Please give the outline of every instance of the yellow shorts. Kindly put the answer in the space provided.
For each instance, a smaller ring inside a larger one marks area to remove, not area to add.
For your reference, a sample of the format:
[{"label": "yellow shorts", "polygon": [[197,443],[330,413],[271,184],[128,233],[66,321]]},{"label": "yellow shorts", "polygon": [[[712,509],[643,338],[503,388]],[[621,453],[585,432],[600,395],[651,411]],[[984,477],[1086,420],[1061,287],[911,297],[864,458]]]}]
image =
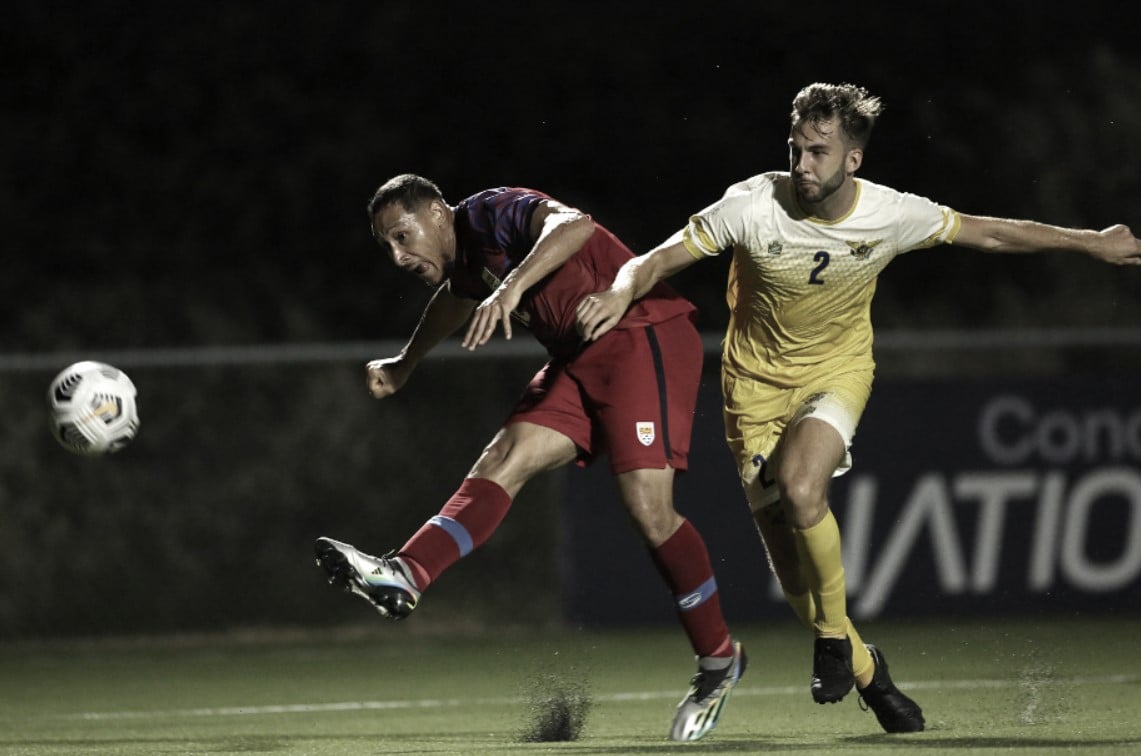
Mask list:
[{"label": "yellow shorts", "polygon": [[824,380],[797,388],[784,388],[747,378],[738,377],[722,370],[723,416],[727,441],[738,467],[740,477],[753,512],[779,498],[775,486],[759,478],[763,468],[779,454],[779,443],[785,429],[808,417],[826,422],[840,434],[846,450],[844,459],[833,475],[841,475],[852,466],[850,447],[858,424],[870,395],[873,371],[869,369],[833,375]]}]

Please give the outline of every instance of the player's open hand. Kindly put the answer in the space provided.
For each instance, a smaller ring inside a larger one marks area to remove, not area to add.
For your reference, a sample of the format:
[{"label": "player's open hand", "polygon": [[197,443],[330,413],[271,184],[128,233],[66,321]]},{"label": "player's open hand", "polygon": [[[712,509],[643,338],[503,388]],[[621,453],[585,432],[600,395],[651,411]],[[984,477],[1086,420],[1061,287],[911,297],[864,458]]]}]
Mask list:
[{"label": "player's open hand", "polygon": [[398,391],[407,380],[410,371],[400,357],[372,360],[366,364],[366,384],[369,392],[375,399],[382,399]]},{"label": "player's open hand", "polygon": [[595,341],[615,326],[620,320],[630,305],[631,299],[629,292],[624,290],[618,291],[608,289],[584,297],[576,307],[576,329],[584,341]]},{"label": "player's open hand", "polygon": [[1109,263],[1123,265],[1141,265],[1141,239],[1136,238],[1128,226],[1118,224],[1099,231],[1101,243],[1091,251],[1092,256]]},{"label": "player's open hand", "polygon": [[501,285],[477,307],[472,317],[467,331],[461,343],[462,347],[470,351],[487,343],[495,332],[497,326],[502,325],[505,339],[512,339],[511,316],[518,305],[519,299],[514,292],[514,287]]}]

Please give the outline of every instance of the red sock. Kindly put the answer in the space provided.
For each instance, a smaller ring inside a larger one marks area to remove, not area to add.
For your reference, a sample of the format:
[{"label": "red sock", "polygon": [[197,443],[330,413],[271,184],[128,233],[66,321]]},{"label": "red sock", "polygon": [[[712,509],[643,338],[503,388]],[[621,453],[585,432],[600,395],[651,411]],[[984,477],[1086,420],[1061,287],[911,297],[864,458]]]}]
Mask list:
[{"label": "red sock", "polygon": [[502,487],[487,479],[467,478],[436,516],[432,518],[414,534],[397,554],[411,569],[417,588],[422,591],[446,569],[486,541],[499,525],[512,504],[512,499]]},{"label": "red sock", "polygon": [[673,594],[678,608],[678,615],[697,656],[729,656],[732,652],[730,636],[722,614],[719,596],[707,550],[702,537],[689,521],[685,520],[679,529],[667,540],[650,553],[654,562]]}]

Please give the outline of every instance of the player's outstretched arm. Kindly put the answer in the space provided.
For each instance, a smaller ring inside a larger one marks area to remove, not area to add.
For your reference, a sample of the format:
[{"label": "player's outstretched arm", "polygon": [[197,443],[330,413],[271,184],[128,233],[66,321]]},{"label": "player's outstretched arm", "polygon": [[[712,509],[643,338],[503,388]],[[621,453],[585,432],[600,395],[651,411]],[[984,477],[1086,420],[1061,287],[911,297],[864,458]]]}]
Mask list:
[{"label": "player's outstretched arm", "polygon": [[449,284],[445,283],[439,287],[425,309],[417,326],[408,342],[398,356],[370,361],[366,366],[366,383],[371,396],[380,399],[393,394],[404,385],[420,360],[430,352],[439,342],[459,329],[470,316],[475,306],[475,301],[455,297],[451,293]]},{"label": "player's outstretched arm", "polygon": [[1079,252],[1108,263],[1122,265],[1141,265],[1141,242],[1127,226],[1119,224],[1098,231],[1090,229],[1071,229],[1032,221],[961,215],[961,227],[952,244],[978,249],[986,252],[1025,253],[1053,250]]},{"label": "player's outstretched arm", "polygon": [[462,342],[462,347],[472,350],[487,343],[499,325],[503,327],[505,338],[510,339],[512,334],[510,317],[520,302],[524,292],[563,265],[584,246],[594,233],[595,225],[590,216],[576,209],[550,199],[540,202],[533,211],[529,231],[534,243],[529,253],[501,283],[495,291],[478,306]]},{"label": "player's outstretched arm", "polygon": [[646,254],[631,259],[620,268],[610,288],[584,297],[576,307],[576,326],[584,341],[596,340],[614,327],[620,320],[632,302],[647,294],[657,283],[691,265],[697,261],[681,241],[672,238]]}]

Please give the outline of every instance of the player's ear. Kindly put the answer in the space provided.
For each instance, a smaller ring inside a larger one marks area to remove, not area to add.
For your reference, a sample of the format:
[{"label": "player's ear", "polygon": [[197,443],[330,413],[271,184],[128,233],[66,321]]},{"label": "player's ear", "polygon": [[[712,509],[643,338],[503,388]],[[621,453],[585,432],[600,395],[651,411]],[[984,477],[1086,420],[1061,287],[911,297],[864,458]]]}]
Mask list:
[{"label": "player's ear", "polygon": [[855,148],[848,151],[846,155],[846,173],[853,174],[858,171],[862,164],[863,152],[861,148]]},{"label": "player's ear", "polygon": [[428,208],[430,216],[429,216],[436,225],[441,226],[446,225],[448,221],[448,209],[445,203],[440,200],[434,199],[431,200]]}]

